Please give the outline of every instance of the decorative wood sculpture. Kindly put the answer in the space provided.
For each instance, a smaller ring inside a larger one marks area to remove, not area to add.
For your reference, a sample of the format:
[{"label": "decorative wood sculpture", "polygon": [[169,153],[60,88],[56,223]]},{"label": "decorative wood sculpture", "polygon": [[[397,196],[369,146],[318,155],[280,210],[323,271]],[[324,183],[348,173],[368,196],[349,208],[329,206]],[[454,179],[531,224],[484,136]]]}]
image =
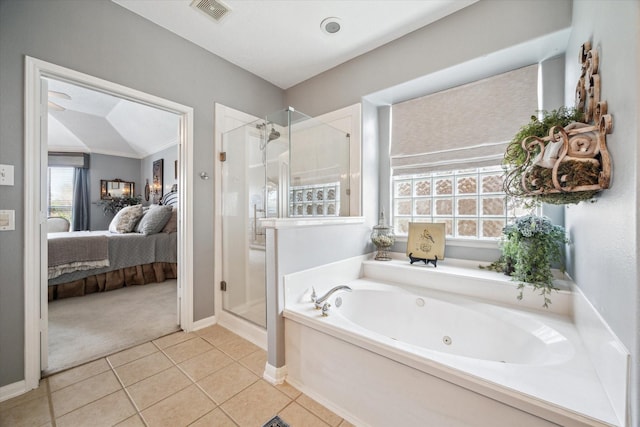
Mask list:
[{"label": "decorative wood sculpture", "polygon": [[609,187],[611,176],[611,161],[606,142],[606,135],[612,131],[612,117],[607,112],[607,101],[600,101],[600,84],[598,51],[592,48],[588,41],[581,48],[579,58],[581,65],[581,75],[576,88],[575,101],[575,108],[584,112],[584,122],[575,122],[564,127],[556,126],[551,128],[547,137],[542,138],[531,136],[522,140],[522,148],[528,153],[525,164],[532,164],[522,176],[522,188],[531,196],[579,192],[596,192]]}]

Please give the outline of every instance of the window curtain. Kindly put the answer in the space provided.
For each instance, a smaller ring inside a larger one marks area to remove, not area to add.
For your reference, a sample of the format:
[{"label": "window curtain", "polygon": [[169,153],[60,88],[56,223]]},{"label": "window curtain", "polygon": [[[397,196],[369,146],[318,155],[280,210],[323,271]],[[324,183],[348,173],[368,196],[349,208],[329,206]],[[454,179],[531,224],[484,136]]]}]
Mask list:
[{"label": "window curtain", "polygon": [[538,84],[538,65],[536,64],[443,91],[392,105],[392,134],[390,151],[391,165],[394,176],[410,175],[449,170],[455,170],[500,165],[507,145],[522,125],[526,124],[538,108],[537,88]]},{"label": "window curtain", "polygon": [[74,168],[74,183],[73,190],[71,231],[82,231],[90,229],[90,209],[89,176],[89,169],[85,168]]}]

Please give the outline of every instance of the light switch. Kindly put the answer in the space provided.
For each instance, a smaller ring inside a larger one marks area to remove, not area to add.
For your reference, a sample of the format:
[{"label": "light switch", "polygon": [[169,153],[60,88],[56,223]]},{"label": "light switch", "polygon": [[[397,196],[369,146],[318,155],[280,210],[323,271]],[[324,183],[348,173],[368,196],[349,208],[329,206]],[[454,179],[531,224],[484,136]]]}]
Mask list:
[{"label": "light switch", "polygon": [[0,231],[6,231],[15,230],[15,210],[0,210]]},{"label": "light switch", "polygon": [[4,185],[13,186],[14,184],[14,166],[12,165],[8,165],[0,164],[0,185]]}]

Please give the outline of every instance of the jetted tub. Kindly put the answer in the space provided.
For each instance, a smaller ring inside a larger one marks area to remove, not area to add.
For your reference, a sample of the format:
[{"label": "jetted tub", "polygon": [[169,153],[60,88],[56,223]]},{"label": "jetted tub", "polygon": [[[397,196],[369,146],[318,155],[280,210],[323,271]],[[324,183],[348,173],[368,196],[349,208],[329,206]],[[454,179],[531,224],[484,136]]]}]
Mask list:
[{"label": "jetted tub", "polygon": [[490,305],[463,301],[455,302],[417,295],[399,288],[367,280],[359,280],[351,284],[354,288],[353,292],[338,294],[332,298],[333,307],[330,312],[373,333],[413,346],[426,352],[439,352],[451,355],[499,363],[538,365],[551,365],[569,360],[574,354],[574,347],[566,337],[551,327],[529,316]]},{"label": "jetted tub", "polygon": [[[398,283],[385,283],[368,276],[329,285],[319,284],[318,271],[285,277],[285,352],[288,381],[357,425],[545,426],[549,425],[578,426],[617,426],[621,425],[574,326],[568,316],[535,309],[522,309],[438,290],[438,286],[420,286]],[[331,306],[325,318],[310,301],[312,283],[320,296],[337,284],[347,284],[353,292],[336,291],[328,300]]]}]

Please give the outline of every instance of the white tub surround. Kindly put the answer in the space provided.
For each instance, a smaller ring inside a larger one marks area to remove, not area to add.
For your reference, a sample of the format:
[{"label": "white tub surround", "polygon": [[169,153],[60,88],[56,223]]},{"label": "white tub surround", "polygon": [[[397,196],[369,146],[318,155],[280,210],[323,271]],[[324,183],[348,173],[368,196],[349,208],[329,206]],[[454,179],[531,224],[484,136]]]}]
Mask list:
[{"label": "white tub surround", "polygon": [[[596,368],[591,357],[593,344],[578,328],[572,317],[573,297],[570,280],[563,278],[555,284],[564,289],[552,295],[551,309],[543,309],[541,297],[527,290],[522,301],[517,300],[517,284],[501,274],[478,269],[478,263],[447,259],[436,268],[401,260],[387,262],[365,261],[359,257],[285,276],[285,351],[289,382],[357,425],[421,425],[536,426],[558,424],[565,426],[624,426],[626,409],[626,367],[619,367],[628,357],[615,336],[607,335],[606,348],[593,360],[605,366]],[[354,292],[338,292],[329,297],[329,315],[324,318],[309,300],[311,286],[320,296],[336,285],[348,284]]]}]

